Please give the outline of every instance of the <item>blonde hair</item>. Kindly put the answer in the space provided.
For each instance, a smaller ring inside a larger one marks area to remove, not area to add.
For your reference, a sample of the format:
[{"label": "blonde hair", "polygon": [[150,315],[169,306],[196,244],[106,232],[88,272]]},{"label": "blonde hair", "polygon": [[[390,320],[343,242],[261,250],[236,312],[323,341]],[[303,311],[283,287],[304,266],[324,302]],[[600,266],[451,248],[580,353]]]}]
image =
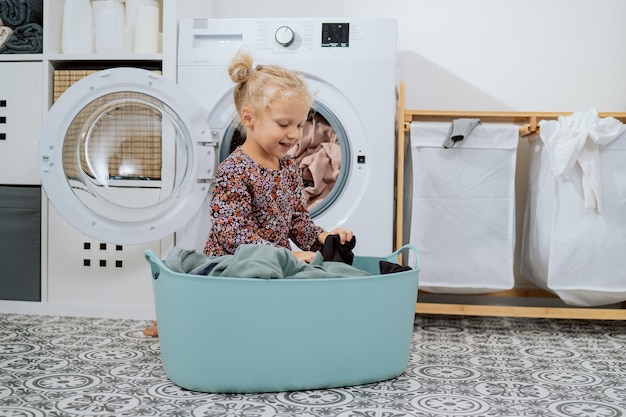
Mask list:
[{"label": "blonde hair", "polygon": [[233,93],[234,103],[238,114],[241,114],[242,108],[248,105],[257,115],[271,107],[272,102],[280,101],[285,102],[296,101],[303,101],[309,103],[314,99],[303,77],[298,73],[277,65],[261,65],[253,66],[253,58],[246,50],[240,50],[233,59],[228,69],[231,80],[236,83]]}]

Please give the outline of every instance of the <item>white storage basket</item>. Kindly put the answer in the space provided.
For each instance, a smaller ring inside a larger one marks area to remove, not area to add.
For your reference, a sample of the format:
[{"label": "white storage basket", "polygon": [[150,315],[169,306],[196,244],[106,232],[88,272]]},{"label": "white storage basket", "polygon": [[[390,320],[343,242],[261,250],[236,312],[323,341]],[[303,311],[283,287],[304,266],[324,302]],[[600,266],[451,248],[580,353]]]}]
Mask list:
[{"label": "white storage basket", "polygon": [[489,124],[480,124],[464,139],[446,150],[442,145],[450,127],[450,123],[422,122],[412,122],[411,127],[411,145],[413,178],[410,241],[421,249],[422,263],[420,275],[420,289],[431,292],[458,294],[472,294],[511,289],[514,285],[513,269],[515,238],[515,174],[519,129],[517,125]]},{"label": "white storage basket", "polygon": [[556,181],[551,171],[548,153],[540,138],[532,143],[530,153],[529,194],[525,216],[521,263],[521,274],[537,285],[558,295],[566,304],[580,306],[596,306],[612,304],[626,300],[626,164],[626,134],[622,133],[617,139],[607,145],[600,146],[600,176],[602,191],[601,211],[585,208],[582,181],[582,172],[579,166],[575,166],[567,180]]}]

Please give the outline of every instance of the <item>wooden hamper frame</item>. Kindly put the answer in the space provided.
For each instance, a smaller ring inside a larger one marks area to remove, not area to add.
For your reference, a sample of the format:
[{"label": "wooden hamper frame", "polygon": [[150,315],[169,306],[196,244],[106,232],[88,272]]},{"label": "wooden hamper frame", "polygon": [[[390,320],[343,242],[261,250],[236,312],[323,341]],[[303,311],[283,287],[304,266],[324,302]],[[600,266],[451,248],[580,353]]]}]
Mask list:
[{"label": "wooden hamper frame", "polygon": [[[416,303],[416,313],[429,314],[495,316],[572,319],[626,320],[626,302],[621,303],[621,308],[569,307],[545,307],[506,305],[506,298],[557,298],[554,294],[539,288],[515,288],[510,290],[483,294],[460,295],[456,294],[440,294],[458,297],[489,297],[491,303],[496,300],[495,304],[484,305],[457,303],[420,302]],[[562,112],[510,112],[464,111],[414,110],[405,108],[405,86],[402,82],[399,87],[397,120],[398,130],[397,134],[396,215],[395,247],[403,246],[403,204],[402,197],[405,181],[404,165],[405,159],[405,145],[410,133],[410,123],[414,121],[451,121],[458,118],[478,118],[484,122],[492,122],[511,123],[519,125],[520,137],[525,137],[539,132],[539,120],[553,120],[570,113]],[[612,117],[626,123],[626,112],[610,113],[599,113],[599,117]]]}]

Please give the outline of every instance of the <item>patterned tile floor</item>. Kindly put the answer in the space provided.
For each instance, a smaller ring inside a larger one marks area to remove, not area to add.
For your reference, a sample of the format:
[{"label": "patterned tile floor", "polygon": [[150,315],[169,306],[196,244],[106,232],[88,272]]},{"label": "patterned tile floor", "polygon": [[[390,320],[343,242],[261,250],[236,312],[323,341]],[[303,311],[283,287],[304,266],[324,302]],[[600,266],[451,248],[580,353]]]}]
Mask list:
[{"label": "patterned tile floor", "polygon": [[626,330],[622,322],[439,316],[416,317],[409,364],[404,374],[392,380],[366,385],[335,389],[259,394],[210,394],[185,391],[169,381],[161,367],[158,339],[144,338],[141,331],[149,323],[141,321],[0,314],[0,416],[22,417],[59,416],[161,416],[184,417],[216,416],[247,417],[277,416],[324,417],[335,416],[384,417],[407,416],[525,416],[542,417],[553,416],[608,417],[626,416]]}]

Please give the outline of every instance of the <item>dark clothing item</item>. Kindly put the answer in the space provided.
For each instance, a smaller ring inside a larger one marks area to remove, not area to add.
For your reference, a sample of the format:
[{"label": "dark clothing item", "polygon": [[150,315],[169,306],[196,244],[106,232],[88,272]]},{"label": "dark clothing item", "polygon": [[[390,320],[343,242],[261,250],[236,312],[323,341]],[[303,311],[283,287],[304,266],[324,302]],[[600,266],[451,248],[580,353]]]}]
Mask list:
[{"label": "dark clothing item", "polygon": [[380,271],[381,275],[386,274],[408,271],[412,270],[412,268],[407,266],[403,266],[395,263],[384,261],[381,260],[379,263],[380,267]]},{"label": "dark clothing item", "polygon": [[38,24],[34,23],[30,23],[16,28],[11,36],[5,44],[0,49],[0,54],[14,54],[41,53],[43,50],[43,28]]},{"label": "dark clothing item", "polygon": [[330,261],[343,262],[352,266],[354,255],[352,251],[356,244],[356,238],[353,236],[351,240],[341,245],[340,239],[338,235],[329,235],[325,240],[322,250],[323,260],[326,261]]}]

